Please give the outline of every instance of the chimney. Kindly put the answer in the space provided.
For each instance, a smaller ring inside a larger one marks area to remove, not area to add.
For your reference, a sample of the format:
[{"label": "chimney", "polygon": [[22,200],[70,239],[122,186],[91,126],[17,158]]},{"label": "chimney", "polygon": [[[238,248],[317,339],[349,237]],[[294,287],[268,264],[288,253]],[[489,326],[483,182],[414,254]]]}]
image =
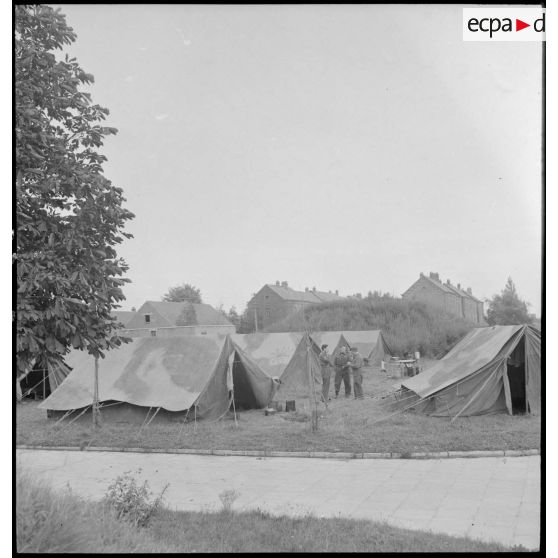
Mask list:
[{"label": "chimney", "polygon": [[309,288],[307,287],[305,287],[305,292],[308,292],[309,290]]},{"label": "chimney", "polygon": [[288,288],[288,282],[286,281],[282,281],[281,284],[282,287]]},{"label": "chimney", "polygon": [[449,279],[447,279],[446,282],[447,285],[451,285],[451,283]]},{"label": "chimney", "polygon": [[277,285],[275,286],[280,286],[280,281],[277,280],[275,284]]},{"label": "chimney", "polygon": [[316,288],[314,285],[312,288],[312,292],[316,292]]},{"label": "chimney", "polygon": [[470,287],[469,287],[465,290],[467,290],[467,293],[471,295],[472,293],[472,291]]},{"label": "chimney", "polygon": [[337,290],[335,290],[335,293],[338,297],[339,295],[339,291]]},{"label": "chimney", "polygon": [[434,272],[430,272],[429,274],[430,278],[435,280],[439,281],[439,274]]},{"label": "chimney", "polygon": [[459,283],[457,283],[457,288],[460,289],[461,289],[461,284]]}]

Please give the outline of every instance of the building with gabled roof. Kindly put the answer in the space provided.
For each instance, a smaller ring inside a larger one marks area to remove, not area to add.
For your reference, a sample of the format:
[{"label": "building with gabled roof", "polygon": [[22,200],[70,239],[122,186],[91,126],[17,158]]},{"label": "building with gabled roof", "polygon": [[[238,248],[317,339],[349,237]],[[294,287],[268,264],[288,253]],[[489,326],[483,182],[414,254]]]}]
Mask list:
[{"label": "building with gabled roof", "polygon": [[236,328],[225,316],[225,315],[208,304],[183,302],[146,301],[138,310],[135,315],[126,325],[126,333],[133,337],[154,336],[225,334],[236,334]]},{"label": "building with gabled roof", "polygon": [[265,285],[257,292],[247,304],[248,312],[254,317],[254,321],[256,325],[256,330],[260,330],[279,320],[283,319],[301,309],[309,304],[318,304],[326,302],[332,302],[345,300],[345,297],[340,296],[338,291],[332,292],[319,291],[314,287],[311,289],[306,287],[304,291],[298,291],[290,287],[286,281],[276,281]]},{"label": "building with gabled roof", "polygon": [[117,319],[120,324],[126,329],[128,323],[135,317],[136,313],[135,311],[114,310],[111,312],[111,316]]},{"label": "building with gabled roof", "polygon": [[427,275],[421,272],[418,280],[409,287],[402,295],[403,300],[417,300],[437,307],[449,313],[467,320],[474,323],[485,325],[483,302],[474,296],[470,288],[462,289],[460,283],[453,285],[448,278],[445,283],[441,281],[438,273],[431,272]]}]

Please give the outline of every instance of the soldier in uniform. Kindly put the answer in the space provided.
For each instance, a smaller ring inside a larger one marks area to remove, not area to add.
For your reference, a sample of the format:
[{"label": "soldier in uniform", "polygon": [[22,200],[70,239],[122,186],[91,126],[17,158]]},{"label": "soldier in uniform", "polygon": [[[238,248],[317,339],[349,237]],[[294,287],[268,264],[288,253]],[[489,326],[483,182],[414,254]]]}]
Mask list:
[{"label": "soldier in uniform", "polygon": [[352,371],[353,378],[354,396],[356,400],[358,398],[363,399],[362,381],[362,374],[363,358],[356,347],[351,347],[352,358],[349,364]]},{"label": "soldier in uniform", "polygon": [[327,403],[329,400],[329,391],[331,375],[331,358],[327,350],[328,345],[324,343],[321,347],[321,351],[319,357],[321,367],[322,383],[322,400]]},{"label": "soldier in uniform", "polygon": [[337,398],[339,394],[341,383],[343,380],[345,392],[345,397],[350,397],[351,392],[349,363],[350,359],[347,349],[344,345],[334,359],[335,375],[334,385],[335,389],[335,397]]}]

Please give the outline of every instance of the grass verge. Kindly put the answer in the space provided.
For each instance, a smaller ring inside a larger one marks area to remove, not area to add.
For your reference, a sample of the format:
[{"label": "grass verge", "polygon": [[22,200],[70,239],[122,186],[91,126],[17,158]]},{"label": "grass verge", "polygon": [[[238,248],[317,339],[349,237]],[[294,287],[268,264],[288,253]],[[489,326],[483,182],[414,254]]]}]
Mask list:
[{"label": "grass verge", "polygon": [[204,552],[455,552],[487,552],[526,551],[523,547],[508,548],[496,543],[486,543],[466,538],[397,528],[383,523],[335,518],[323,519],[310,516],[299,518],[277,517],[258,511],[240,513],[224,510],[216,513],[202,512],[179,512],[161,509],[146,528],[138,528],[117,519],[112,511],[103,504],[87,502],[68,492],[58,493],[17,469],[16,476],[16,542],[18,552],[49,553],[92,553],[143,552],[147,553]]},{"label": "grass verge", "polygon": [[18,404],[16,408],[16,443],[29,445],[68,446],[138,447],[160,449],[177,448],[288,451],[381,452],[420,452],[482,450],[511,450],[538,449],[540,445],[540,417],[496,415],[460,418],[452,423],[449,418],[430,417],[410,412],[386,418],[386,414],[374,400],[339,399],[331,402],[329,409],[320,416],[318,432],[312,433],[309,420],[289,420],[295,418],[305,418],[302,414],[282,413],[267,417],[262,410],[238,413],[238,425],[232,419],[213,423],[200,422],[186,424],[182,429],[179,423],[154,421],[140,433],[140,425],[106,419],[99,430],[93,429],[90,419],[56,425],[54,420],[46,419],[46,411],[38,409],[35,401]]}]

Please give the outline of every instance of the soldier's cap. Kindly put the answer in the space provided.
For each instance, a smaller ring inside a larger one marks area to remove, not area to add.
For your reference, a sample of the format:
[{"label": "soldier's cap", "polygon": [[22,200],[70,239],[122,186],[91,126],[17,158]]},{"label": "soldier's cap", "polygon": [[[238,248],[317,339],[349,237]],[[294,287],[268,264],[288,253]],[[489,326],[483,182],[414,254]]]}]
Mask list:
[{"label": "soldier's cap", "polygon": [[328,347],[328,344],[322,344],[321,347],[322,351],[323,350]]},{"label": "soldier's cap", "polygon": [[358,350],[357,347],[354,346],[350,348],[350,350],[356,352]]}]

